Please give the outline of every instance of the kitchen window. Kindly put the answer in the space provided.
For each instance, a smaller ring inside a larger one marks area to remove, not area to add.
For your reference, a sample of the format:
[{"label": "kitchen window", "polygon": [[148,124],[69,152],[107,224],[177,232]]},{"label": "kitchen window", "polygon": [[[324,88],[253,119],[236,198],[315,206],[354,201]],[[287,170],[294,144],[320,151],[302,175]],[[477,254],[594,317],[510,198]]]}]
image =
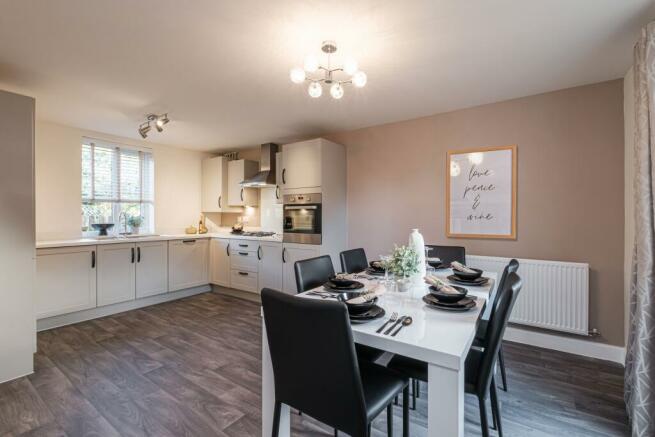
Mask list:
[{"label": "kitchen window", "polygon": [[[97,223],[113,223],[114,227],[109,232],[114,234],[130,232],[149,233],[154,232],[154,161],[151,149],[130,147],[98,140],[85,138],[81,149],[82,175],[82,197],[81,202],[82,232],[95,235],[91,225]],[[142,218],[142,223],[138,227],[138,217]]]}]

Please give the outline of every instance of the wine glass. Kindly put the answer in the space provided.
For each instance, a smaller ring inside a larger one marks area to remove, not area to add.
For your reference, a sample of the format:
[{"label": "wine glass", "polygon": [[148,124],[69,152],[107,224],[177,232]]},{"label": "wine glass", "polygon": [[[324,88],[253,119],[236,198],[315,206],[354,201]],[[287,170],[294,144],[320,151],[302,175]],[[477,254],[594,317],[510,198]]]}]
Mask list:
[{"label": "wine glass", "polygon": [[380,255],[380,257],[381,263],[385,271],[385,274],[383,282],[386,286],[388,286],[390,282],[389,275],[389,269],[391,266],[392,256],[390,255]]}]

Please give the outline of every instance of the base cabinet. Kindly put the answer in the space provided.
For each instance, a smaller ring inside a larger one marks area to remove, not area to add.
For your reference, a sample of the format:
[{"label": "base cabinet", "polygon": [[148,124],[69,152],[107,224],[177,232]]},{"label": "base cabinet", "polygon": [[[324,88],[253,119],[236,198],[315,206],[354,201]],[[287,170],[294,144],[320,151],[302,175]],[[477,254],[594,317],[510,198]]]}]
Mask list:
[{"label": "base cabinet", "polygon": [[257,254],[259,263],[258,274],[258,293],[263,288],[268,288],[276,290],[283,290],[283,264],[282,257],[283,247],[282,243],[268,242],[262,242],[259,246]]},{"label": "base cabinet", "polygon": [[136,275],[136,248],[134,243],[126,243],[124,244],[113,244],[98,246],[97,287],[97,302],[99,306],[134,300],[136,297],[135,279]]},{"label": "base cabinet", "polygon": [[282,289],[285,293],[294,294],[298,293],[296,285],[294,266],[295,262],[298,261],[315,257],[320,256],[320,246],[284,243],[282,257],[283,261],[283,287]]},{"label": "base cabinet", "polygon": [[96,307],[96,273],[97,257],[96,246],[82,246],[48,249],[38,249],[36,257],[35,310],[37,319],[59,315]]},{"label": "base cabinet", "polygon": [[136,258],[136,297],[141,298],[166,293],[168,290],[168,245],[166,241],[155,241],[153,242],[144,242],[136,244],[137,255]]},{"label": "base cabinet", "polygon": [[213,284],[220,285],[226,287],[230,287],[230,257],[229,253],[230,247],[230,243],[228,239],[212,239],[210,242],[210,282]]},{"label": "base cabinet", "polygon": [[209,282],[209,241],[206,239],[186,239],[182,240],[172,240],[168,242],[169,268],[168,276],[169,287],[169,291],[173,291],[208,284]]}]

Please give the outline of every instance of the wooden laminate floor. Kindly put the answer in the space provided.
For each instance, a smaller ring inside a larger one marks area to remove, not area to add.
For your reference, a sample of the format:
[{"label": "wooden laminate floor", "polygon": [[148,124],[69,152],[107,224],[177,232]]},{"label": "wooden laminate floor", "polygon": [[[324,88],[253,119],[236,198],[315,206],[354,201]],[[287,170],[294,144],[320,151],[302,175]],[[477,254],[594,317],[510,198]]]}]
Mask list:
[{"label": "wooden laminate floor", "polygon": [[[261,323],[258,304],[210,293],[39,333],[35,374],[0,385],[0,436],[260,436],[261,416],[260,378]],[[614,364],[508,343],[505,350],[510,382],[510,393],[501,392],[505,436],[615,436],[628,435],[622,396],[622,368]],[[332,435],[331,430],[308,417],[292,414],[292,436]],[[426,436],[426,400],[423,394],[412,414],[412,436]],[[466,396],[466,436],[480,436],[477,401]],[[384,414],[374,424],[375,436],[386,435]],[[401,411],[396,407],[396,435],[400,437]]]}]

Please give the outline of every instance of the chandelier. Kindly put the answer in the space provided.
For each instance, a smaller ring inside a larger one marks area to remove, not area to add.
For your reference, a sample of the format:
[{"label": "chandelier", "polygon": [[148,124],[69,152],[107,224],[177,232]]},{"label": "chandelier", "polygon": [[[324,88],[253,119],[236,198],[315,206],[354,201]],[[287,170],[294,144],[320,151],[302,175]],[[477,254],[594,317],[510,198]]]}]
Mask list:
[{"label": "chandelier", "polygon": [[304,68],[293,68],[290,72],[290,78],[293,83],[299,84],[306,81],[309,82],[308,93],[312,98],[317,98],[321,96],[323,92],[322,82],[326,85],[330,86],[330,95],[335,99],[341,99],[344,94],[344,85],[351,84],[359,88],[364,87],[367,82],[367,76],[363,71],[359,70],[356,61],[349,59],[345,60],[341,67],[331,65],[331,55],[337,51],[337,47],[335,41],[324,41],[321,47],[322,51],[327,55],[327,61],[325,65],[321,64],[319,60],[316,56],[310,55],[305,58],[304,64]]}]

